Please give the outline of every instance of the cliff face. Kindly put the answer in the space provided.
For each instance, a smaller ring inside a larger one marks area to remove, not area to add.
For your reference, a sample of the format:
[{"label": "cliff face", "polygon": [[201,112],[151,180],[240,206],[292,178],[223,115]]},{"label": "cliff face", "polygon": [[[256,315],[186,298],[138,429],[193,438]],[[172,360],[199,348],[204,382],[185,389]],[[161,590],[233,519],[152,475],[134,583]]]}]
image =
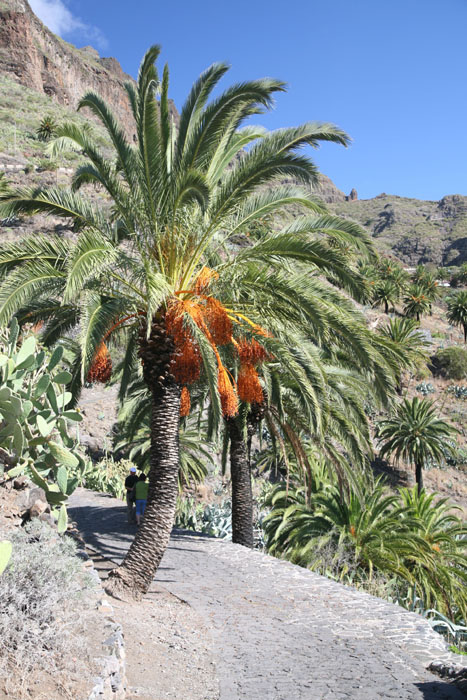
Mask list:
[{"label": "cliff face", "polygon": [[[124,73],[118,61],[114,58],[100,58],[98,52],[91,47],[79,49],[61,39],[48,30],[34,14],[26,0],[0,0],[0,72],[11,77],[17,82],[40,93],[44,93],[57,102],[74,110],[78,102],[84,93],[91,90],[102,96],[112,107],[119,121],[124,127],[128,135],[132,135],[133,125],[129,104],[123,85],[125,81],[132,81],[132,77]],[[174,117],[177,112],[173,106]]]}]

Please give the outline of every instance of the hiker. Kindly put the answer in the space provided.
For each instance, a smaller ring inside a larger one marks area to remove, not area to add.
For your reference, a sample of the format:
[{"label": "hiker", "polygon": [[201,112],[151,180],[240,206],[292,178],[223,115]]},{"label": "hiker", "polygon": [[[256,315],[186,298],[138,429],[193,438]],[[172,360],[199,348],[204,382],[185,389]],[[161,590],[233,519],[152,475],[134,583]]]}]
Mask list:
[{"label": "hiker", "polygon": [[147,477],[145,473],[141,473],[135,486],[136,520],[137,525],[140,525],[141,518],[144,514],[145,509],[147,500],[149,485],[146,481]]},{"label": "hiker", "polygon": [[135,523],[134,511],[133,507],[135,499],[134,490],[135,485],[138,480],[136,473],[136,467],[132,466],[128,475],[125,480],[127,511],[128,523]]}]

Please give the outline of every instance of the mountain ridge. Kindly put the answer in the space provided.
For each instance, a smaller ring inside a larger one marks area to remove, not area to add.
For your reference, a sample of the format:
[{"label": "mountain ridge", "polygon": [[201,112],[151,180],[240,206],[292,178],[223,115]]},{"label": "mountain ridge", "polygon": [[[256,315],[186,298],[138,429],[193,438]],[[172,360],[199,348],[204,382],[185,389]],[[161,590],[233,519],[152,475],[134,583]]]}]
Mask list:
[{"label": "mountain ridge", "polygon": [[[124,72],[116,58],[102,56],[91,46],[76,48],[51,32],[34,14],[27,0],[0,0],[0,76],[5,76],[1,88],[8,93],[8,79],[24,87],[25,95],[31,90],[49,99],[51,104],[57,104],[69,110],[75,110],[82,95],[90,90],[100,94],[111,106],[131,141],[134,136],[134,126],[124,82],[134,82],[132,77]],[[357,221],[368,230],[380,252],[397,258],[407,265],[430,263],[437,265],[460,265],[467,260],[467,197],[458,194],[447,195],[437,202],[421,200],[383,193],[371,199],[359,200],[355,188],[347,195],[337,188],[329,177],[320,174],[320,180],[314,192],[327,206],[331,212]],[[6,93],[0,103],[0,114],[4,120],[8,116],[10,125],[14,123],[14,145],[0,153],[0,169],[20,171],[31,167],[27,152],[36,153],[35,168],[39,159],[38,145],[31,130],[32,117],[28,119],[7,112],[15,109],[17,90],[10,88],[13,98],[9,100]],[[17,128],[25,124],[22,143],[23,153],[17,151]],[[31,99],[38,111],[44,104],[44,112],[32,115],[37,121],[47,113],[45,103]],[[179,118],[175,105],[171,101],[171,111],[176,124]]]}]

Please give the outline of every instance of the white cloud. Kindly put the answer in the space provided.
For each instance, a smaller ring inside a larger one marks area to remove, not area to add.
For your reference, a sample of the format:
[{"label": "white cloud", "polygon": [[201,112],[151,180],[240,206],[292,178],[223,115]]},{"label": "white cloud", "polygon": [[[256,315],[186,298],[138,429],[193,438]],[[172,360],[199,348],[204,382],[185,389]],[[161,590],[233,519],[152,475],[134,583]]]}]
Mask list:
[{"label": "white cloud", "polygon": [[96,43],[98,47],[103,48],[107,47],[107,41],[101,31],[96,27],[84,23],[80,18],[75,16],[66,6],[62,0],[29,0],[32,10],[47,27],[53,32],[61,36],[72,34],[80,35],[82,39]]}]

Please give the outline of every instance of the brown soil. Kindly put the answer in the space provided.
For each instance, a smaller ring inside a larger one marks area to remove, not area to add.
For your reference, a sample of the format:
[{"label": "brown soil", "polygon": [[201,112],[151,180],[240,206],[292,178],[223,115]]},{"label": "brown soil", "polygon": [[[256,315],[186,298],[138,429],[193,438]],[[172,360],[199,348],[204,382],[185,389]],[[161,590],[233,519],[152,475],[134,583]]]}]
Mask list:
[{"label": "brown soil", "polygon": [[[127,688],[127,700],[217,700],[219,693],[213,656],[209,646],[209,633],[199,615],[188,605],[171,594],[159,584],[153,583],[147,595],[139,603],[123,602],[113,598],[108,601],[114,609],[114,619],[122,625],[125,640]],[[103,581],[107,578],[108,571],[116,565],[90,550],[94,565]]]}]

